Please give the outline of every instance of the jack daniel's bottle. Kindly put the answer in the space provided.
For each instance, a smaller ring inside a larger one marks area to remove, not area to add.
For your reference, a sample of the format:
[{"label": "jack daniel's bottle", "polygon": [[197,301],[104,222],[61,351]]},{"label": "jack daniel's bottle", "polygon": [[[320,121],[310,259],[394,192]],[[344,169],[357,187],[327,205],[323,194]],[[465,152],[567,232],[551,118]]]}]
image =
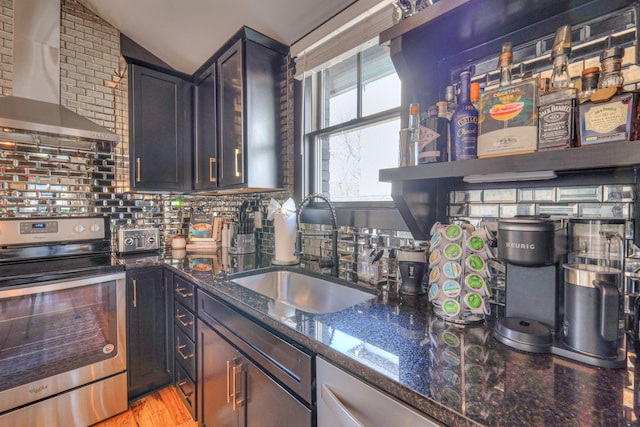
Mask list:
[{"label": "jack daniel's bottle", "polygon": [[621,66],[624,50],[619,47],[613,47],[605,50],[601,55],[601,72],[598,84],[598,89],[591,95],[590,100],[580,105],[580,137],[582,145],[587,145],[605,142],[632,140],[638,139],[638,127],[640,115],[638,108],[638,93],[625,91],[623,87],[623,77],[621,71]]},{"label": "jack daniel's bottle", "polygon": [[557,29],[552,51],[553,69],[550,84],[549,92],[539,97],[538,110],[538,150],[569,148],[576,145],[577,141],[576,134],[575,108],[577,103],[577,90],[571,87],[571,79],[568,72],[568,60],[571,50],[571,28],[568,24]]}]

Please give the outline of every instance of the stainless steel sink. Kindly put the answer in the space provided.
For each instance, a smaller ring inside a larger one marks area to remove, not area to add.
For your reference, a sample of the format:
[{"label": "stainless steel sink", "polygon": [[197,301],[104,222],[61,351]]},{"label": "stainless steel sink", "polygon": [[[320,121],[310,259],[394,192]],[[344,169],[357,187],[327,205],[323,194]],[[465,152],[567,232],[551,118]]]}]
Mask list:
[{"label": "stainless steel sink", "polygon": [[328,280],[299,272],[287,270],[283,271],[273,271],[232,279],[232,282],[275,300],[275,301],[308,313],[321,314],[335,312],[371,299],[376,295]]}]

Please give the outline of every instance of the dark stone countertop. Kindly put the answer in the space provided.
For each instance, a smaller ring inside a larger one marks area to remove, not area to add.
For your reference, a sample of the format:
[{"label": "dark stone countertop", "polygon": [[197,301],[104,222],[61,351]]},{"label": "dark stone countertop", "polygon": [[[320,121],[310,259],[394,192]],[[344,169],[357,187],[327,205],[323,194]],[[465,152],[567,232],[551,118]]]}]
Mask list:
[{"label": "dark stone countertop", "polygon": [[[492,335],[492,320],[475,327],[461,327],[444,322],[434,315],[426,296],[410,297],[382,292],[367,302],[333,313],[321,315],[307,313],[287,307],[279,307],[270,299],[233,283],[227,279],[250,273],[266,262],[249,256],[234,268],[235,275],[220,277],[215,266],[208,271],[198,264],[210,262],[211,258],[191,256],[174,260],[170,255],[150,258],[148,262],[136,261],[135,266],[162,264],[171,266],[176,273],[191,279],[204,290],[218,297],[262,323],[296,341],[381,389],[447,425],[457,426],[478,425],[503,426],[638,426],[638,408],[633,367],[614,370],[595,368],[550,355],[533,355],[512,350],[496,341]],[[241,273],[243,262],[250,272]],[[635,356],[630,352],[629,359],[635,363]]]}]

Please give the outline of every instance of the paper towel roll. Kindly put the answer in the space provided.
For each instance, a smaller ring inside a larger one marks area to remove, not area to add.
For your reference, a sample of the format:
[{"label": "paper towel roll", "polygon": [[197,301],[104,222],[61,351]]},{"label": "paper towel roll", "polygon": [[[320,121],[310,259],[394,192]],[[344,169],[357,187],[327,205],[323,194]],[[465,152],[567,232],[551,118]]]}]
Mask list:
[{"label": "paper towel roll", "polygon": [[296,214],[287,214],[280,212],[274,213],[275,251],[275,256],[274,261],[281,263],[294,263],[298,260],[295,254],[296,230]]}]

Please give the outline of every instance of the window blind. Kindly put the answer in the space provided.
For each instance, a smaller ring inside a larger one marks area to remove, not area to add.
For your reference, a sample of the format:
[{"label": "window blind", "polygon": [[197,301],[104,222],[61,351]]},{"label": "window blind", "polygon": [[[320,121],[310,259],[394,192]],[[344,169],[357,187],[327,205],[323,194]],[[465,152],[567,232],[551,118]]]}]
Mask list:
[{"label": "window blind", "polygon": [[295,77],[299,79],[332,65],[347,57],[378,43],[379,34],[393,25],[393,19],[394,7],[391,0],[383,0],[340,27],[331,32],[312,45],[301,49],[296,53],[296,45],[292,46],[292,54],[295,55],[296,69]]}]

